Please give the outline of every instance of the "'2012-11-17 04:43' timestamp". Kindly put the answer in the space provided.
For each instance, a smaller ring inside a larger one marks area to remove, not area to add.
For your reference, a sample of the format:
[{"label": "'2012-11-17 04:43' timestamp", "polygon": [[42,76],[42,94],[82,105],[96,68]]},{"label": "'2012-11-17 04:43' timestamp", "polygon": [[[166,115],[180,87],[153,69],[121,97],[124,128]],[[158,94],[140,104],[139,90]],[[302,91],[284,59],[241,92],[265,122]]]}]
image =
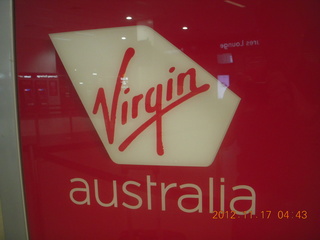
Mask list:
[{"label": "'2012-11-17 04:43' timestamp", "polygon": [[231,219],[229,220],[244,219],[277,219],[281,220],[290,219],[297,219],[304,220],[308,218],[308,212],[305,210],[293,211],[283,210],[275,211],[268,210],[264,211],[260,211],[256,213],[254,213],[251,211],[246,212],[246,211],[240,212],[243,214],[240,214],[235,211],[213,211],[212,214],[213,214],[212,219],[216,220]]}]

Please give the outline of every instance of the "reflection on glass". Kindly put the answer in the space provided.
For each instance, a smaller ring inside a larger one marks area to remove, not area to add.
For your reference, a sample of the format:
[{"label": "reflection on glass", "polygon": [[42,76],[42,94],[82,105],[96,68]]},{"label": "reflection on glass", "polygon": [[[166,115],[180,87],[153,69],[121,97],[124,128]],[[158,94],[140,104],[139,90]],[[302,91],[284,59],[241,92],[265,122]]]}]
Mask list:
[{"label": "reflection on glass", "polygon": [[224,94],[226,90],[230,85],[230,76],[228,75],[219,75],[217,76],[218,82],[217,81],[218,87],[218,99],[222,99],[224,96]]},{"label": "reflection on glass", "polygon": [[224,53],[222,54],[218,54],[217,56],[217,60],[219,64],[228,64],[233,63],[233,57],[231,53]]},{"label": "reflection on glass", "polygon": [[245,7],[245,5],[232,1],[229,0],[225,0],[225,2],[238,7],[243,8]]}]

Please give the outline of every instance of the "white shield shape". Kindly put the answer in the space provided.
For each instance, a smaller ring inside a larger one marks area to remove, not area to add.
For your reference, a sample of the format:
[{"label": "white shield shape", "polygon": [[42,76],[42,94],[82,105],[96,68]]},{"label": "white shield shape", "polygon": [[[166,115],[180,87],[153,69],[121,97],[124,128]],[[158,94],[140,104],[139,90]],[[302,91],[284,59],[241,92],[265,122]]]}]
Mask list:
[{"label": "white shield shape", "polygon": [[97,132],[111,159],[118,164],[181,166],[208,166],[213,162],[239,103],[241,99],[226,87],[219,93],[221,83],[181,51],[152,29],[145,26],[124,27],[81,31],[50,34],[51,39],[78,94]]}]

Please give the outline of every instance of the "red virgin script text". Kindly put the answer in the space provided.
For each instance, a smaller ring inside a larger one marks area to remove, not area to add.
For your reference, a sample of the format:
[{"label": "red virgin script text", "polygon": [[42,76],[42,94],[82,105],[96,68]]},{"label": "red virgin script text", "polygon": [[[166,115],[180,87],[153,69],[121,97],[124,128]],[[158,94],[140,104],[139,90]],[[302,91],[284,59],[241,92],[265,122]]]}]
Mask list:
[{"label": "red virgin script text", "polygon": [[[119,146],[118,150],[123,151],[146,129],[154,123],[156,126],[156,148],[157,154],[161,156],[164,154],[164,150],[162,138],[162,119],[164,115],[174,108],[199,94],[209,90],[210,86],[209,84],[204,84],[198,87],[196,84],[196,71],[194,68],[190,68],[184,73],[180,73],[175,81],[176,87],[176,92],[177,96],[182,96],[172,102],[174,81],[172,78],[168,79],[166,87],[165,100],[164,99],[164,88],[162,84],[159,84],[155,87],[150,88],[145,94],[139,94],[133,97],[131,101],[131,118],[134,119],[139,116],[139,111],[145,111],[148,113],[153,113],[153,115],[142,124],[125,139]],[[111,110],[107,103],[107,97],[103,88],[99,88],[96,98],[93,110],[93,114],[97,114],[101,106],[101,109],[103,114],[107,137],[110,144],[113,144],[115,136],[116,122],[118,106],[121,104],[121,121],[122,125],[126,124],[128,120],[128,108],[129,104],[127,100],[119,104],[119,98],[120,94],[127,94],[130,92],[130,88],[122,88],[122,82],[125,76],[126,70],[131,60],[134,56],[135,52],[134,48],[128,48],[125,53],[120,67],[114,90],[111,106]],[[183,95],[187,76],[189,79],[189,86],[190,92]],[[172,73],[175,71],[175,67],[171,67],[168,72]],[[168,106],[163,106],[163,101],[167,102]],[[144,103],[144,110],[143,107],[143,101]]]}]

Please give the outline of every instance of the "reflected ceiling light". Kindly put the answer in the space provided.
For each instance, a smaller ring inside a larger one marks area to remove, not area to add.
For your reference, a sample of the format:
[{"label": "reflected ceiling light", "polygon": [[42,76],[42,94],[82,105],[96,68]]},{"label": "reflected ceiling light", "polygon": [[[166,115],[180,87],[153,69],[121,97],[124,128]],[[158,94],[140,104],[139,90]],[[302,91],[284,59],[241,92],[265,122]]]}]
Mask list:
[{"label": "reflected ceiling light", "polygon": [[244,8],[246,6],[229,0],[224,0],[224,2],[231,4],[238,7]]},{"label": "reflected ceiling light", "polygon": [[131,16],[127,16],[126,19],[128,20],[132,20],[132,17]]},{"label": "reflected ceiling light", "polygon": [[124,40],[127,38],[125,37],[120,38],[123,40]]},{"label": "reflected ceiling light", "polygon": [[188,30],[188,27],[185,26],[181,28],[184,30]]},{"label": "reflected ceiling light", "polygon": [[93,76],[97,76],[99,74],[96,73],[92,73]]}]

